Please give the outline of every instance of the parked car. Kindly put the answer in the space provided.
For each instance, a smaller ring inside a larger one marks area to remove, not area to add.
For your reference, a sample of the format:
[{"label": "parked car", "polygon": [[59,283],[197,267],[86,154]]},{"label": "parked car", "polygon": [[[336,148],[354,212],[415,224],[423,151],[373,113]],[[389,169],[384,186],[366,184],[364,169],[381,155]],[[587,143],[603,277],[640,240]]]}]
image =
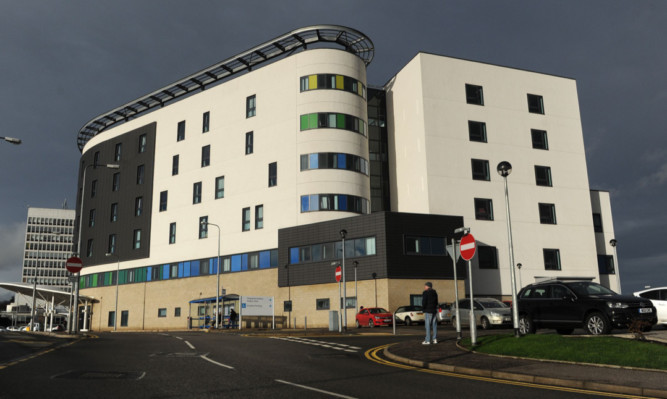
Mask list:
[{"label": "parked car", "polygon": [[[476,325],[486,330],[495,326],[512,325],[512,318],[511,309],[505,304],[497,299],[480,297],[474,299],[474,312]],[[461,318],[461,324],[470,324],[470,299],[461,299],[459,302],[459,314]],[[455,314],[452,318],[452,323],[455,323]]]},{"label": "parked car", "polygon": [[395,318],[397,322],[403,323],[408,326],[412,325],[414,323],[425,323],[425,318],[422,306],[410,306],[402,306],[397,309],[395,313]]},{"label": "parked car", "polygon": [[7,331],[5,327],[1,326],[0,327],[0,332],[2,332]]},{"label": "parked car", "polygon": [[576,328],[583,328],[591,335],[608,334],[612,328],[626,328],[635,321],[640,321],[644,323],[642,330],[648,332],[657,321],[656,310],[650,300],[631,296],[622,296],[599,284],[584,280],[550,280],[529,285],[523,288],[518,295],[519,330],[522,334],[533,333],[539,328],[554,328],[559,334],[570,334]]},{"label": "parked car", "polygon": [[438,323],[451,323],[453,314],[453,310],[451,306],[451,304],[445,303],[439,303],[438,308],[437,319]]},{"label": "parked car", "polygon": [[60,332],[65,330],[64,325],[60,324],[56,325],[55,325],[52,327],[50,329],[51,332]]},{"label": "parked car", "polygon": [[376,326],[381,326],[386,325],[391,326],[393,323],[392,317],[392,313],[388,312],[387,309],[374,307],[375,308],[361,308],[355,318],[355,322],[358,329],[362,326],[367,326],[372,328]]},{"label": "parked car", "polygon": [[15,326],[10,326],[5,329],[8,331],[19,331],[19,327]]},{"label": "parked car", "polygon": [[647,299],[651,301],[657,312],[657,324],[663,325],[663,327],[667,328],[667,287],[659,287],[657,288],[651,288],[636,292],[633,292],[635,296]]}]

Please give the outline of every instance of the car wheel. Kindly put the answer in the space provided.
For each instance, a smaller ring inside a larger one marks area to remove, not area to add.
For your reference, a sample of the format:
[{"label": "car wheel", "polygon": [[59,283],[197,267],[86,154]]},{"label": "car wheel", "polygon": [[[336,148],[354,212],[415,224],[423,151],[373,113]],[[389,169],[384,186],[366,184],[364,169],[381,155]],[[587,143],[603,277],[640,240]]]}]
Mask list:
[{"label": "car wheel", "polygon": [[355,320],[355,323],[357,328],[361,328],[361,323],[360,325],[359,320]]},{"label": "car wheel", "polygon": [[409,318],[411,317],[406,317],[404,321],[404,322],[406,326],[410,326],[412,323],[411,319]]},{"label": "car wheel", "polygon": [[452,326],[456,329],[457,324],[456,323],[456,317],[454,316],[452,316],[451,320]]},{"label": "car wheel", "polygon": [[561,335],[569,335],[573,333],[574,329],[570,328],[566,328],[562,329],[556,329],[557,333]]},{"label": "car wheel", "polygon": [[519,333],[522,335],[532,334],[535,333],[535,326],[531,318],[527,315],[522,315],[520,316],[519,317]]},{"label": "car wheel", "polygon": [[482,317],[481,320],[481,326],[483,330],[489,330],[491,327],[491,325],[489,321],[486,317]]},{"label": "car wheel", "polygon": [[610,324],[607,320],[605,316],[598,312],[595,312],[588,315],[585,320],[584,325],[587,332],[592,335],[599,335],[608,334],[610,330]]},{"label": "car wheel", "polygon": [[369,320],[368,326],[371,328],[374,328],[375,326],[374,322],[372,321],[374,320]]}]

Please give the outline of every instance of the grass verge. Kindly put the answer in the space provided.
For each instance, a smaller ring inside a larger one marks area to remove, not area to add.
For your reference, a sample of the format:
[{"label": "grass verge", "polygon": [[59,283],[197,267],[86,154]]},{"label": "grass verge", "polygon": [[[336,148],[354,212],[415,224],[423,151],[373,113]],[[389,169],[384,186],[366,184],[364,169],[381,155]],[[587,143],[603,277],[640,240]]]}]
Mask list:
[{"label": "grass verge", "polygon": [[[657,343],[605,336],[599,337],[566,337],[554,334],[530,334],[517,339],[512,335],[498,335],[478,337],[474,350],[483,353],[551,360],[557,360],[645,368],[667,370],[667,345]],[[462,345],[469,349],[471,348],[470,338],[462,340]]]}]

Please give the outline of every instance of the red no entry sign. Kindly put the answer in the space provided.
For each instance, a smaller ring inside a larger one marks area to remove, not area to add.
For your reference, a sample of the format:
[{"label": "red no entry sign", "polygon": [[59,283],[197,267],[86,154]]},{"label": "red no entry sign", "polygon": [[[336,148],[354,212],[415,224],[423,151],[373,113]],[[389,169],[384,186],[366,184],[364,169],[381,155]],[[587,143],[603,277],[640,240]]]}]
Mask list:
[{"label": "red no entry sign", "polygon": [[73,273],[77,273],[81,270],[83,265],[81,259],[77,257],[72,257],[66,260],[66,268],[69,272]]},{"label": "red no entry sign", "polygon": [[335,272],[335,278],[337,282],[340,282],[341,280],[342,274],[342,270],[340,265],[336,267]]},{"label": "red no entry sign", "polygon": [[476,243],[474,238],[472,234],[467,234],[461,238],[460,245],[460,255],[464,260],[469,261],[475,255],[476,249]]}]

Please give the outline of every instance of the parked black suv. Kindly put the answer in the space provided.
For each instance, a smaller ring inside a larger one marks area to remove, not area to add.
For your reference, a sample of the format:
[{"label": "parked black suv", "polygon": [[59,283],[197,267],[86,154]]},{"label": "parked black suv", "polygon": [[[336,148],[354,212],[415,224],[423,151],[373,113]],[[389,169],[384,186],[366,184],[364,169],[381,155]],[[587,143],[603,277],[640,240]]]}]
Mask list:
[{"label": "parked black suv", "polygon": [[624,328],[629,326],[633,321],[638,320],[643,322],[641,327],[643,331],[649,331],[657,321],[656,309],[649,300],[631,296],[622,296],[597,283],[579,280],[564,281],[551,280],[529,285],[523,288],[518,295],[519,329],[521,334],[534,333],[537,328],[555,328],[559,334],[570,334],[576,328],[584,328],[588,333],[596,335],[609,333],[613,327]]}]

